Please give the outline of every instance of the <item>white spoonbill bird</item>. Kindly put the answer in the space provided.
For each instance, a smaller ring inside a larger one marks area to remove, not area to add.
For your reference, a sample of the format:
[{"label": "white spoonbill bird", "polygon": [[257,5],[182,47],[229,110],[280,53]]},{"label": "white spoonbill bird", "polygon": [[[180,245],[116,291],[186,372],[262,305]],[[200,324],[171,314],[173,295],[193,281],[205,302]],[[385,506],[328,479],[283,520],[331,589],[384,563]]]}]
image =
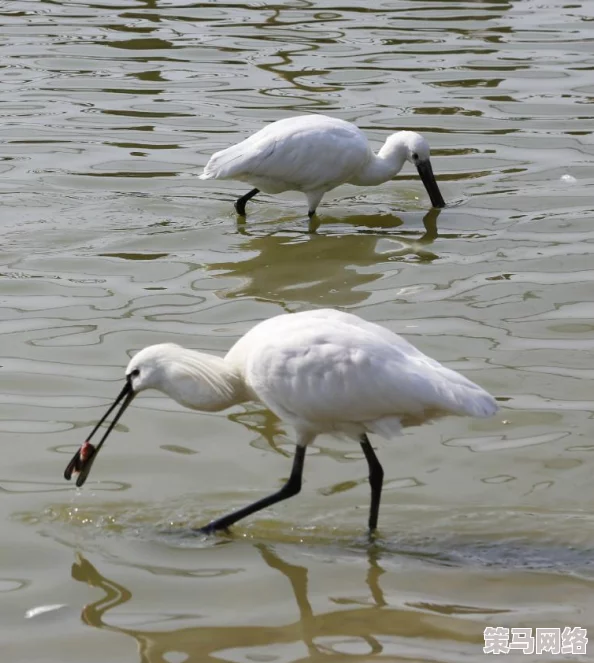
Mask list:
[{"label": "white spoonbill bird", "polygon": [[[66,467],[65,478],[69,480],[74,472],[78,472],[77,486],[83,485],[99,450],[119,419],[137,394],[148,389],[159,390],[186,407],[207,412],[218,411],[249,400],[261,402],[284,421],[293,425],[297,434],[297,446],[290,477],[280,490],[243,508],[212,521],[199,531],[207,533],[227,528],[243,518],[300,492],[306,449],[320,433],[342,434],[359,442],[368,464],[371,501],[368,524],[371,532],[376,530],[384,471],[367,437],[370,432],[388,439],[398,434],[402,428],[447,415],[491,416],[498,410],[494,397],[468,379],[425,355],[401,337],[383,327],[350,314],[330,309],[322,309],[277,316],[259,323],[238,340],[223,358],[166,343],[149,346],[138,352],[127,365],[124,388]],[[118,404],[119,408],[98,444],[94,446],[89,441]]]},{"label": "white spoonbill bird", "polygon": [[435,179],[431,165],[429,144],[420,134],[410,131],[401,131],[390,135],[377,154],[373,152],[363,132],[353,124],[343,120],[323,115],[304,115],[276,121],[239,143],[214,154],[204,168],[201,179],[229,179],[245,182],[255,187],[235,202],[237,214],[244,216],[246,203],[260,191],[271,194],[289,191],[301,191],[307,196],[309,218],[313,216],[325,193],[345,183],[361,186],[375,186],[394,178],[407,160],[416,167],[434,207],[444,207],[445,203]]}]

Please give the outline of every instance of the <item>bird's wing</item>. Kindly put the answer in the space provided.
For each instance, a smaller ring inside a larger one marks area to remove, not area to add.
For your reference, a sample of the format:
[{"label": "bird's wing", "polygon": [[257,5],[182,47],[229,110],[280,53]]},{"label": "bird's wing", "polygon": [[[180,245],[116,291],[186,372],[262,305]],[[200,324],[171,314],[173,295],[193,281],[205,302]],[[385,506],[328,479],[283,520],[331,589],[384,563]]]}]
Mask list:
[{"label": "bird's wing", "polygon": [[235,179],[253,182],[272,180],[286,183],[290,188],[304,191],[329,188],[344,182],[370,158],[371,150],[365,137],[359,129],[349,123],[322,116],[304,116],[297,118],[290,118],[273,123],[238,144],[216,153],[211,157],[200,178]]},{"label": "bird's wing", "polygon": [[283,328],[277,336],[270,338],[248,357],[245,376],[251,388],[266,405],[280,416],[301,427],[321,430],[340,429],[344,423],[366,423],[393,418],[399,419],[403,424],[420,422],[426,419],[447,414],[465,414],[477,416],[488,416],[497,410],[494,399],[485,391],[461,375],[444,367],[417,351],[412,355],[407,348],[392,344],[362,328],[339,321],[326,320],[323,324],[297,329]]},{"label": "bird's wing", "polygon": [[383,326],[363,319],[356,315],[334,309],[329,309],[325,308],[301,312],[292,315],[302,316],[307,317],[312,319],[317,318],[325,320],[340,322],[351,326],[356,327],[382,339],[389,344],[398,347],[409,356],[414,356],[421,357],[433,365],[443,368],[440,363],[426,355],[419,350],[407,340]]}]

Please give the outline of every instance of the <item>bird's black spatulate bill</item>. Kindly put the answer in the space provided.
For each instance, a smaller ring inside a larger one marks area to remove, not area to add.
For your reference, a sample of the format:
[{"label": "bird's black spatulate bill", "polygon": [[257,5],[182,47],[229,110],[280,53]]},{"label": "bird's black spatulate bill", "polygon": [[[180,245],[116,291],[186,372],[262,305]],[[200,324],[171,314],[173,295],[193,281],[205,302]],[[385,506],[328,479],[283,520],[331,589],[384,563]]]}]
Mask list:
[{"label": "bird's black spatulate bill", "polygon": [[[77,451],[65,469],[64,476],[66,480],[70,480],[73,473],[79,473],[76,482],[77,487],[81,487],[85,483],[97,454],[108,436],[133,399],[135,394],[132,390],[131,382],[127,380],[125,385],[115,401],[94,428],[83,445]],[[90,441],[100,427],[113,411],[120,403],[122,403],[120,408],[105,433],[96,447],[89,443]]]},{"label": "bird's black spatulate bill", "polygon": [[418,163],[417,167],[418,173],[426,189],[431,201],[433,207],[442,208],[446,205],[438,186],[432,169],[431,163],[429,160],[425,160]]}]

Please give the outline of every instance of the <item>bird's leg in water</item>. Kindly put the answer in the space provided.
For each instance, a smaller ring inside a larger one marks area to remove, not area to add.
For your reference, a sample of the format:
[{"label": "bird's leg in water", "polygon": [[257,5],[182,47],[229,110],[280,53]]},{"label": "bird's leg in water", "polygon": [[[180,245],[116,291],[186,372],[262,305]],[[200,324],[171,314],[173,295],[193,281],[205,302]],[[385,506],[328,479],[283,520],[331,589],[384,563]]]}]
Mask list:
[{"label": "bird's leg in water", "polygon": [[316,214],[316,211],[321,202],[325,192],[318,190],[305,192],[308,203],[308,216],[310,220],[314,218]]},{"label": "bird's leg in water", "polygon": [[371,445],[366,434],[363,434],[360,439],[361,446],[369,467],[369,481],[371,488],[371,500],[369,516],[369,530],[371,534],[376,530],[377,526],[382,487],[384,474],[383,469]]},{"label": "bird's leg in water", "polygon": [[316,215],[313,215],[315,216],[309,219],[308,228],[308,233],[313,234],[315,234],[321,224],[320,218]]},{"label": "bird's leg in water", "polygon": [[247,506],[234,512],[213,521],[204,527],[199,529],[200,533],[210,534],[218,530],[226,529],[238,521],[252,514],[276,503],[298,494],[301,490],[303,469],[306,450],[306,446],[297,446],[290,477],[283,487],[278,491]]},{"label": "bird's leg in water", "polygon": [[246,214],[245,209],[246,203],[253,197],[259,193],[259,189],[255,188],[246,194],[238,199],[234,204],[235,209],[238,215],[243,216]]}]

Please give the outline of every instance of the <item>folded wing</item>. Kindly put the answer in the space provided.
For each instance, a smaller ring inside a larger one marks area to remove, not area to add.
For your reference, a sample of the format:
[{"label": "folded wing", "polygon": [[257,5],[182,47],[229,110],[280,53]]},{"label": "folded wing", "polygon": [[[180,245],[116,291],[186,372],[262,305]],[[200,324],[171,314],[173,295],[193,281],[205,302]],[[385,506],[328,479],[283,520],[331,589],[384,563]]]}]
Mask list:
[{"label": "folded wing", "polygon": [[386,330],[387,336],[376,334],[377,326],[369,322],[369,329],[337,319],[320,318],[318,326],[309,321],[309,327],[280,334],[250,356],[247,366],[247,378],[252,388],[269,408],[298,426],[338,430],[349,424],[363,424],[367,430],[386,434],[402,425],[412,425],[446,414],[481,416],[490,416],[498,409],[495,401],[487,392],[460,374],[429,358],[400,337]]},{"label": "folded wing", "polygon": [[291,190],[307,191],[321,189],[327,190],[345,181],[369,159],[371,152],[365,137],[357,127],[339,119],[311,115],[282,120],[271,124],[242,142],[214,154],[209,161],[200,177],[204,179],[234,179],[248,182],[269,193]]}]

